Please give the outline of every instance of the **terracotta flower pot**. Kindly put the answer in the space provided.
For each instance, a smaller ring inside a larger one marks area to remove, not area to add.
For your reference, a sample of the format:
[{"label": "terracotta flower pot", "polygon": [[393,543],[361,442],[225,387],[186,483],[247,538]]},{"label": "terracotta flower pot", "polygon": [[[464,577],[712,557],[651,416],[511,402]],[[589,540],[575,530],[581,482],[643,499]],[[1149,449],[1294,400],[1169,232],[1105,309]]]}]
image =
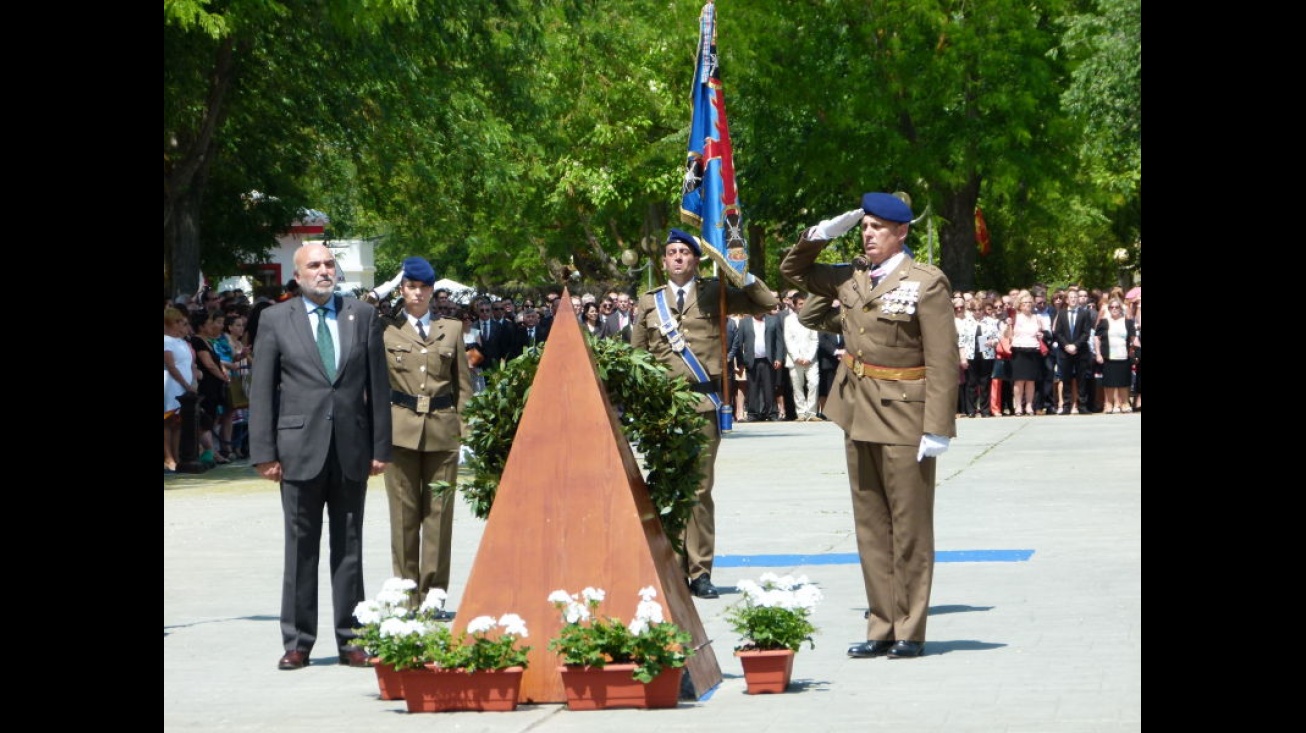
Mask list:
[{"label": "terracotta flower pot", "polygon": [[400,700],[404,698],[401,673],[391,665],[382,663],[378,657],[372,657],[371,661],[377,677],[380,699],[385,700]]},{"label": "terracotta flower pot", "polygon": [[787,648],[779,650],[743,650],[735,652],[735,656],[739,658],[744,671],[748,694],[784,693],[792,677],[792,669],[795,652]]},{"label": "terracotta flower pot", "polygon": [[649,683],[642,683],[632,676],[636,664],[609,664],[601,668],[576,665],[566,665],[559,667],[562,682],[564,686],[569,710],[595,710],[617,708],[674,708],[678,703],[683,668],[667,668]]},{"label": "terracotta flower pot", "polygon": [[401,670],[404,698],[409,712],[476,711],[514,711],[517,706],[524,668],[519,666],[500,670],[482,670],[471,673],[456,669],[443,669],[429,664],[422,668]]}]

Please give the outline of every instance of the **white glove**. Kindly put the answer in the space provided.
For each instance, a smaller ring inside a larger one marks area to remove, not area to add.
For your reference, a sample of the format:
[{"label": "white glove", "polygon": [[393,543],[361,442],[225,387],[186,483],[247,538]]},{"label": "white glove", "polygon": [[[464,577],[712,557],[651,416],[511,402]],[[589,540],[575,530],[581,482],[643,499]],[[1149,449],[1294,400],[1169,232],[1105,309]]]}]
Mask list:
[{"label": "white glove", "polygon": [[391,280],[373,289],[378,301],[386,299],[394,289],[399,286],[403,278],[403,269],[401,268],[398,274]]},{"label": "white glove", "polygon": [[936,458],[948,449],[950,442],[950,437],[928,434],[924,434],[921,439],[917,459],[919,463],[925,457]]},{"label": "white glove", "polygon": [[862,209],[858,208],[820,222],[814,229],[814,239],[832,240],[844,234],[860,223],[865,213]]}]

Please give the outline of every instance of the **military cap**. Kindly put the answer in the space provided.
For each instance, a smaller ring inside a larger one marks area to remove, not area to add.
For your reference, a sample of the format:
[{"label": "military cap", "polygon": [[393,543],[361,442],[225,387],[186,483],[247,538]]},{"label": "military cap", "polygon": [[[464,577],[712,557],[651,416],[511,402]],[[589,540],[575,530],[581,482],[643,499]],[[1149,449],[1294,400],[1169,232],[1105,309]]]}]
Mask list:
[{"label": "military cap", "polygon": [[914,219],[910,206],[893,194],[873,192],[864,194],[862,200],[862,208],[865,213],[891,222],[908,223]]},{"label": "military cap", "polygon": [[700,243],[696,237],[676,228],[672,228],[669,232],[666,244],[674,242],[680,242],[689,246],[693,251],[696,257],[702,258],[702,251]]},{"label": "military cap", "polygon": [[435,272],[433,268],[426,259],[418,257],[408,257],[403,262],[403,277],[406,279],[420,282],[429,285],[433,285],[436,279]]}]

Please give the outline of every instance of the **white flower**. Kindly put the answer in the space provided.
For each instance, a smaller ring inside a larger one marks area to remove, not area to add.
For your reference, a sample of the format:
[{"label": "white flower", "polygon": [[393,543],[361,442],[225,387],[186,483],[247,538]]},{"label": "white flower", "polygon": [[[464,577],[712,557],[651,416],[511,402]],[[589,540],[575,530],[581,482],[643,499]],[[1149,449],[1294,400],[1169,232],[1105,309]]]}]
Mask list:
[{"label": "white flower", "polygon": [[420,606],[420,611],[426,611],[443,609],[448,597],[447,593],[444,589],[438,588],[431,588]]},{"label": "white flower", "polygon": [[638,595],[645,601],[649,601],[657,596],[657,592],[653,586],[646,586],[638,591]]},{"label": "white flower", "polygon": [[384,605],[393,606],[406,605],[409,599],[409,595],[417,586],[416,582],[412,580],[394,577],[385,581],[380,592],[376,595],[376,600]]},{"label": "white flower", "polygon": [[482,634],[494,628],[498,623],[494,617],[486,615],[482,615],[473,619],[468,623],[467,632],[473,634]]},{"label": "white flower", "polygon": [[499,618],[499,625],[504,628],[504,633],[513,635],[522,638],[528,638],[528,633],[524,619],[516,614],[510,613],[504,615]]},{"label": "white flower", "polygon": [[564,610],[564,618],[568,624],[575,624],[590,618],[590,613],[586,605],[570,600]]},{"label": "white flower", "polygon": [[416,620],[408,620],[400,618],[390,618],[382,621],[379,631],[381,636],[386,637],[394,637],[410,635],[420,635],[425,633],[429,630],[426,624]]},{"label": "white flower", "polygon": [[636,619],[656,623],[663,623],[663,618],[662,607],[656,602],[649,600],[644,600],[639,603],[636,610]]},{"label": "white flower", "polygon": [[638,636],[646,631],[649,627],[649,621],[645,618],[637,616],[634,620],[631,621],[628,627],[631,634]]},{"label": "white flower", "polygon": [[354,615],[360,625],[368,625],[381,623],[382,617],[382,605],[374,600],[364,600],[355,606]]},{"label": "white flower", "polygon": [[813,585],[804,584],[795,591],[796,599],[800,607],[811,611],[819,601],[823,599],[823,595],[819,589]]},{"label": "white flower", "polygon": [[591,587],[587,587],[581,591],[581,595],[588,603],[601,603],[605,597],[605,591],[602,589],[598,589]]},{"label": "white flower", "polygon": [[572,598],[565,590],[555,590],[549,594],[547,601],[553,604],[566,604],[571,602]]},{"label": "white flower", "polygon": [[755,597],[762,592],[762,588],[755,582],[750,579],[741,580],[736,583],[736,588],[747,597],[751,599]]}]

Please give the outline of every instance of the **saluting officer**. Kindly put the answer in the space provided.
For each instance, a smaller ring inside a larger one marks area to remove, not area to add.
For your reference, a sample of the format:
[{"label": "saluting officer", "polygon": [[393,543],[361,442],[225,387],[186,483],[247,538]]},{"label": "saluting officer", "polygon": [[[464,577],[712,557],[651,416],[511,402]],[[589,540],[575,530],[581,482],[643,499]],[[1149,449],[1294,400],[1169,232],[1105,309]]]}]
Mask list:
[{"label": "saluting officer", "polygon": [[[710,579],[715,545],[714,503],[712,496],[715,459],[721,436],[717,415],[723,350],[720,305],[720,280],[699,277],[699,264],[703,253],[699,239],[674,227],[669,233],[664,251],[663,268],[669,283],[644,293],[638,300],[631,326],[631,345],[648,351],[674,376],[682,376],[702,394],[697,410],[708,418],[703,430],[709,441],[698,460],[702,476],[697,493],[698,503],[694,508],[685,530],[683,566],[692,593],[699,598],[717,598],[720,594]],[[727,286],[726,305],[728,313],[767,314],[777,303],[768,286],[749,273],[743,289]],[[674,328],[675,345],[663,332],[664,316]],[[700,375],[691,364],[694,360],[699,365]]]},{"label": "saluting officer", "polygon": [[[936,457],[945,451],[954,432],[959,359],[950,284],[940,269],[916,262],[903,247],[913,218],[909,205],[888,193],[865,193],[861,207],[809,228],[779,266],[782,275],[816,294],[838,299],[845,351],[826,402],[825,414],[843,429],[858,549],[869,608],[866,641],[847,650],[850,657],[916,657],[923,653],[935,551],[933,526]],[[814,264],[826,244],[860,223],[864,256],[872,268]]]},{"label": "saluting officer", "polygon": [[390,387],[393,457],[384,474],[390,514],[393,575],[417,582],[419,601],[433,588],[449,588],[454,491],[436,492],[429,487],[438,480],[456,484],[460,450],[465,427],[461,414],[473,391],[460,320],[450,317],[433,317],[430,305],[436,275],[430,263],[419,257],[405,258],[400,286],[403,309],[387,320],[384,336]]}]

